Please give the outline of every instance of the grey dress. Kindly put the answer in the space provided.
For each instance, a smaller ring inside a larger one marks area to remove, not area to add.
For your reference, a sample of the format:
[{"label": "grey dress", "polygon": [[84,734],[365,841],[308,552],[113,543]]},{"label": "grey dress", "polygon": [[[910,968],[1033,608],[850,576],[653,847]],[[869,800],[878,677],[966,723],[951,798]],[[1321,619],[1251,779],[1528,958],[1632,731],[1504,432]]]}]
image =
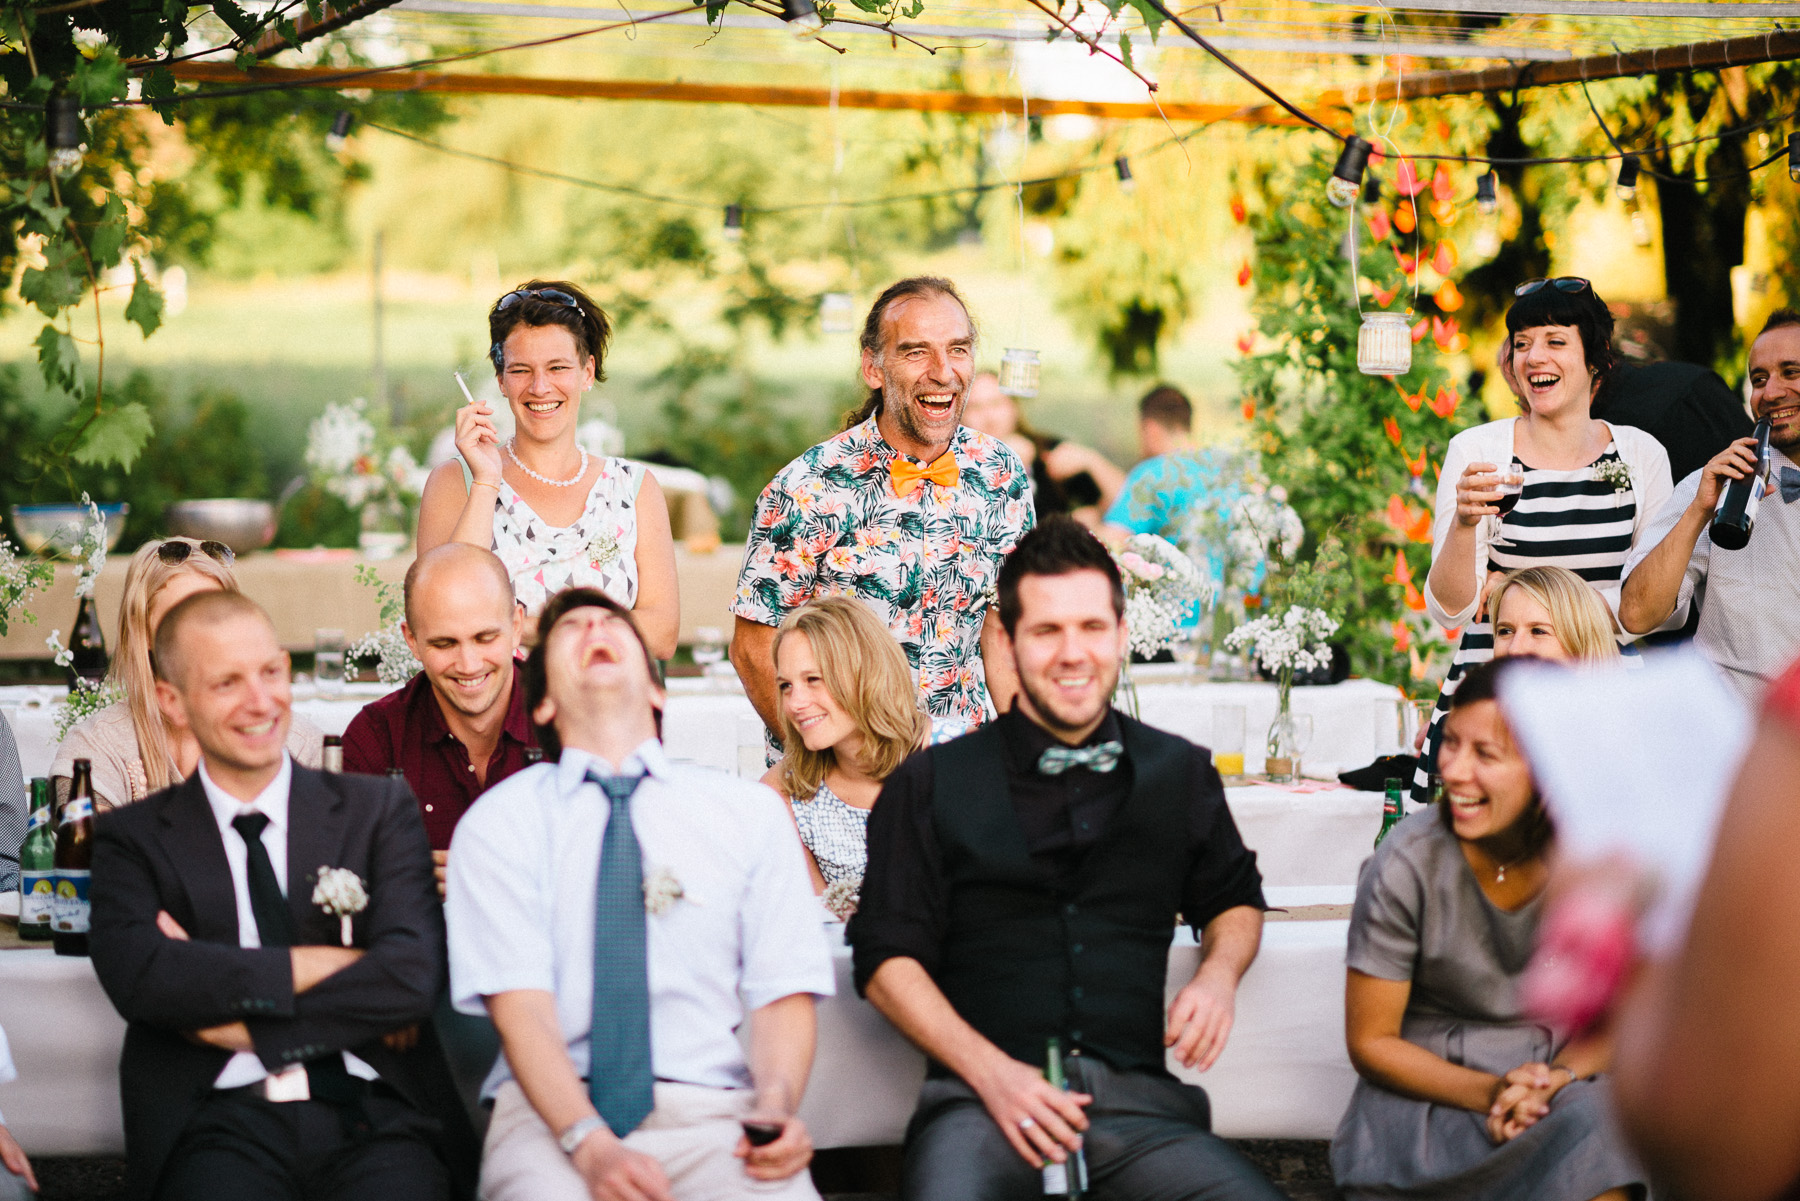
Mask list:
[{"label": "grey dress", "polygon": [[[1521,1013],[1516,987],[1531,954],[1542,907],[1540,897],[1509,914],[1487,900],[1436,806],[1404,820],[1363,867],[1349,933],[1347,965],[1369,976],[1412,983],[1401,1036],[1452,1063],[1500,1075],[1531,1062],[1549,1063],[1562,1041]],[[1444,1199],[1448,1201],[1589,1201],[1609,1189],[1630,1186],[1641,1197],[1645,1178],[1611,1123],[1605,1083],[1577,1080],[1554,1095],[1550,1113],[1522,1135],[1497,1147],[1488,1140],[1485,1114],[1408,1098],[1360,1079],[1330,1148],[1334,1177],[1346,1201],[1368,1198]]]}]

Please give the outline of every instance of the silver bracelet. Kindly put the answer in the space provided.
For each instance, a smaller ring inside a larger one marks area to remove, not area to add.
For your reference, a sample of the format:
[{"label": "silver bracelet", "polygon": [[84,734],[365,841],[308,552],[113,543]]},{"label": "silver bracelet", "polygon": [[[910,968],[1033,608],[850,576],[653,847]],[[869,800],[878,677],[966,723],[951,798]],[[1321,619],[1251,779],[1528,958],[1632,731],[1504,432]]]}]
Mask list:
[{"label": "silver bracelet", "polygon": [[597,1115],[589,1115],[571,1124],[558,1135],[558,1142],[565,1153],[572,1156],[583,1142],[592,1134],[606,1125],[605,1121]]}]

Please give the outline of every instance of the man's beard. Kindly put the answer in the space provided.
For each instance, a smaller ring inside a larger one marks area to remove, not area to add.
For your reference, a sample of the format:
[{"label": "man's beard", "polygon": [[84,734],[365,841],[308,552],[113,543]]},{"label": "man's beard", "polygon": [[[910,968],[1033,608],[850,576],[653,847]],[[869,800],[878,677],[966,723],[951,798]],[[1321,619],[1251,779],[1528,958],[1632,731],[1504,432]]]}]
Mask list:
[{"label": "man's beard", "polygon": [[[915,396],[893,379],[892,375],[883,368],[882,412],[891,414],[901,433],[916,442],[930,445],[935,438],[923,428]],[[966,406],[968,388],[956,389],[952,407],[955,424],[959,426]]]},{"label": "man's beard", "polygon": [[1069,715],[1059,712],[1034,686],[1035,682],[1021,673],[1019,680],[1021,690],[1044,726],[1053,732],[1078,730],[1104,714],[1117,687],[1120,667],[1115,664],[1109,680],[1104,681],[1105,686],[1101,689],[1099,706],[1096,711],[1076,716],[1072,721]]}]

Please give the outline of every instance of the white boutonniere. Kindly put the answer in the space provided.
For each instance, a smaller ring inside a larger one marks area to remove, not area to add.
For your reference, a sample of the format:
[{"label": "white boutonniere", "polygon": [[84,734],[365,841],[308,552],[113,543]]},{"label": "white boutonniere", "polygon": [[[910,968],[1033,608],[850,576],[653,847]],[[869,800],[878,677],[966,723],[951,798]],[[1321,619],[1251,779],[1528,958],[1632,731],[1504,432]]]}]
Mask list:
[{"label": "white boutonniere", "polygon": [[367,908],[369,898],[364,883],[356,873],[348,869],[321,866],[316,874],[316,883],[311,902],[320,907],[326,914],[340,918],[342,944],[347,947],[352,946],[352,918]]},{"label": "white boutonniere", "polygon": [[1611,459],[1597,463],[1594,469],[1596,478],[1611,485],[1615,492],[1630,490],[1633,486],[1632,474],[1627,464],[1622,459]]},{"label": "white boutonniere", "polygon": [[591,566],[596,569],[603,569],[611,565],[620,557],[621,551],[618,541],[613,535],[601,531],[594,534],[587,545],[586,554]]},{"label": "white boutonniere", "polygon": [[860,900],[861,877],[845,877],[828,886],[821,898],[824,907],[839,921],[846,921],[857,910]]},{"label": "white boutonniere", "polygon": [[685,891],[681,883],[671,870],[665,866],[656,866],[646,873],[643,885],[645,911],[653,916],[665,913],[677,902],[685,898]]}]

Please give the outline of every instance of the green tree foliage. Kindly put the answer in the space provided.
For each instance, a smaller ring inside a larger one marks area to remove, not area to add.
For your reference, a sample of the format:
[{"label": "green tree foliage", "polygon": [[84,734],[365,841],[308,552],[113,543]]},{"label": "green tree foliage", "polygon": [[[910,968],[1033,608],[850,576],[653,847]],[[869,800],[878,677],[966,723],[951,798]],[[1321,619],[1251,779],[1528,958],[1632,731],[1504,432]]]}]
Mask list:
[{"label": "green tree foliage", "polygon": [[[1398,647],[1420,636],[1416,613],[1429,562],[1429,516],[1437,469],[1451,435],[1481,419],[1474,401],[1459,398],[1434,342],[1459,343],[1428,295],[1413,316],[1431,331],[1415,345],[1412,370],[1399,380],[1361,374],[1356,364],[1360,323],[1349,261],[1343,252],[1349,216],[1325,204],[1322,185],[1333,159],[1316,153],[1308,162],[1276,168],[1258,181],[1259,200],[1249,217],[1256,242],[1253,309],[1264,349],[1243,359],[1238,370],[1257,446],[1270,479],[1285,487],[1313,542],[1335,535],[1347,554],[1347,594],[1340,602],[1354,671],[1400,684],[1408,676],[1409,658]],[[1363,291],[1384,290],[1394,311],[1405,312],[1412,292],[1392,250],[1372,244],[1367,223],[1358,215]],[[1375,170],[1391,184],[1397,172],[1391,163]],[[1387,308],[1370,295],[1364,307]]]}]

